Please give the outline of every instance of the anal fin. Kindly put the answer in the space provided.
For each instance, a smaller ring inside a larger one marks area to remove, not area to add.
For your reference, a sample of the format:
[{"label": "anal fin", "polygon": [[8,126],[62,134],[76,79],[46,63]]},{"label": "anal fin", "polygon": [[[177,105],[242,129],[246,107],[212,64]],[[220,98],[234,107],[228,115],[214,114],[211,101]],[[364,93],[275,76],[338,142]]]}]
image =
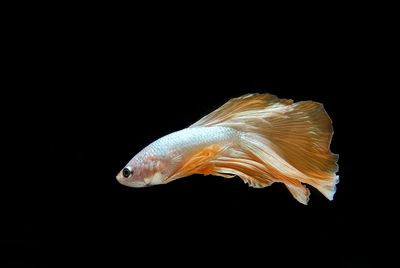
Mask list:
[{"label": "anal fin", "polygon": [[299,182],[298,184],[294,184],[288,183],[285,182],[285,185],[290,192],[297,201],[305,205],[308,203],[310,194],[309,190],[303,185]]}]

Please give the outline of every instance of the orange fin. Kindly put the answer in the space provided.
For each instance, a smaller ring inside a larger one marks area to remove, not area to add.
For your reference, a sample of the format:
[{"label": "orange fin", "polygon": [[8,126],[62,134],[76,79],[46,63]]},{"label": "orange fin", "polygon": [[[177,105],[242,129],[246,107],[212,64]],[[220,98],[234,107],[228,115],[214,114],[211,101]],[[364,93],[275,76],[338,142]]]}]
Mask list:
[{"label": "orange fin", "polygon": [[[253,187],[265,187],[270,185],[274,182],[284,183],[292,194],[300,202],[306,205],[309,198],[309,190],[302,184],[309,184],[317,189],[331,201],[335,193],[339,177],[336,174],[338,170],[338,155],[332,154],[329,148],[333,133],[332,123],[322,104],[310,101],[306,101],[294,103],[287,99],[280,99],[273,95],[267,94],[248,94],[238,98],[232,99],[218,109],[201,119],[190,127],[201,127],[220,126],[232,128],[240,132],[240,142],[228,150],[217,153],[212,157],[203,157],[209,166],[201,165],[196,157],[184,165],[180,174],[192,174],[203,169],[203,173],[209,174],[214,169],[213,175],[226,176],[237,175]],[[206,152],[199,154],[207,156]]]},{"label": "orange fin", "polygon": [[273,183],[273,178],[270,177],[265,167],[256,160],[252,159],[247,156],[238,158],[236,157],[222,156],[212,161],[215,167],[214,166],[215,173],[212,175],[223,176],[229,174],[233,174],[238,176],[246,183],[251,187],[256,188],[261,188],[269,186]]},{"label": "orange fin", "polygon": [[214,165],[210,161],[218,156],[218,154],[224,149],[218,145],[212,145],[202,149],[198,152],[197,152],[184,162],[180,168],[173,174],[167,180],[170,181],[180,178],[188,176],[194,174],[201,174],[208,175],[214,173]]},{"label": "orange fin", "polygon": [[252,94],[247,94],[240,97],[236,98],[230,100],[219,108],[211,113],[205,116],[198,121],[189,127],[200,127],[216,125],[222,123],[226,122],[235,117],[238,113],[242,113],[251,111],[255,111],[259,110],[264,109],[268,106],[272,106],[276,103],[280,103],[288,105],[294,102],[288,99],[278,99],[275,95],[267,94],[261,94],[256,93]]},{"label": "orange fin", "polygon": [[303,185],[300,183],[297,184],[285,183],[285,185],[290,192],[297,201],[305,205],[307,205],[309,200],[310,193],[308,189]]}]

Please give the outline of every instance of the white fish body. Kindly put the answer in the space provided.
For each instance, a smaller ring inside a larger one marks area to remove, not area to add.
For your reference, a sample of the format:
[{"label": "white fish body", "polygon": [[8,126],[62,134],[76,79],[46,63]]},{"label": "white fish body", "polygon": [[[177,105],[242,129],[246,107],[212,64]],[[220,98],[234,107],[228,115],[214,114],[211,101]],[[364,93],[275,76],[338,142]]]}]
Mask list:
[{"label": "white fish body", "polygon": [[[134,180],[127,180],[119,173],[118,179],[122,184],[133,187],[140,187],[166,183],[171,180],[167,180],[172,174],[192,157],[206,148],[216,144],[228,148],[234,143],[238,143],[239,132],[231,128],[225,127],[216,126],[212,127],[201,127],[187,128],[167,135],[155,141],[146,147],[135,156],[127,165],[133,167],[141,166],[143,172],[143,167],[150,174],[145,177],[141,176]],[[136,169],[131,169],[134,177]],[[179,178],[174,176],[173,179]]]}]

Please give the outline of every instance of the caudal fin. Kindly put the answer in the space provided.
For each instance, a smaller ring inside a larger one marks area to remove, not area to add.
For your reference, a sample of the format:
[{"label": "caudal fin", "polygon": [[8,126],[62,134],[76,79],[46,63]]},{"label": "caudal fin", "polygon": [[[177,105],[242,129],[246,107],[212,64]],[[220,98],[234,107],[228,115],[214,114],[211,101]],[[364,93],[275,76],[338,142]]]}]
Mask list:
[{"label": "caudal fin", "polygon": [[240,143],[234,148],[229,148],[216,158],[211,161],[214,170],[211,174],[219,175],[234,174],[240,177],[252,187],[266,187],[275,182],[284,183],[295,198],[304,205],[308,203],[310,191],[302,184],[309,184],[317,189],[331,201],[335,193],[339,177],[336,174],[338,167],[337,163],[338,155],[332,154],[329,147],[333,133],[332,123],[322,104],[316,102],[308,101],[293,103],[293,100],[279,99],[275,95],[265,94],[249,94],[231,100],[215,111],[198,121],[190,127],[209,126],[223,126],[237,129],[241,134]]}]

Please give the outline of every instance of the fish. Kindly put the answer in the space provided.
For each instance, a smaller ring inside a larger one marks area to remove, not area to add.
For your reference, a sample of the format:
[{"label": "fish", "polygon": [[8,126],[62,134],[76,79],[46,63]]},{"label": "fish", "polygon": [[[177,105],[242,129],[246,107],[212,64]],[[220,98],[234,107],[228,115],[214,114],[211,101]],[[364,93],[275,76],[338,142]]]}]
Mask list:
[{"label": "fish", "polygon": [[332,121],[321,103],[310,101],[303,101],[295,102],[290,99],[280,99],[274,95],[266,93],[253,93],[234,98],[187,128],[174,132],[158,139],[136,154],[117,175],[118,182],[128,187],[145,187],[164,184],[195,174],[212,175],[228,178],[239,177],[252,188],[263,188],[271,185],[276,182],[283,183],[295,199],[302,204],[307,205],[309,201],[310,192],[306,185],[312,186],[325,196],[328,200],[332,200],[336,191],[336,185],[339,181],[338,170],[338,155],[331,152],[330,147],[333,134]]}]

